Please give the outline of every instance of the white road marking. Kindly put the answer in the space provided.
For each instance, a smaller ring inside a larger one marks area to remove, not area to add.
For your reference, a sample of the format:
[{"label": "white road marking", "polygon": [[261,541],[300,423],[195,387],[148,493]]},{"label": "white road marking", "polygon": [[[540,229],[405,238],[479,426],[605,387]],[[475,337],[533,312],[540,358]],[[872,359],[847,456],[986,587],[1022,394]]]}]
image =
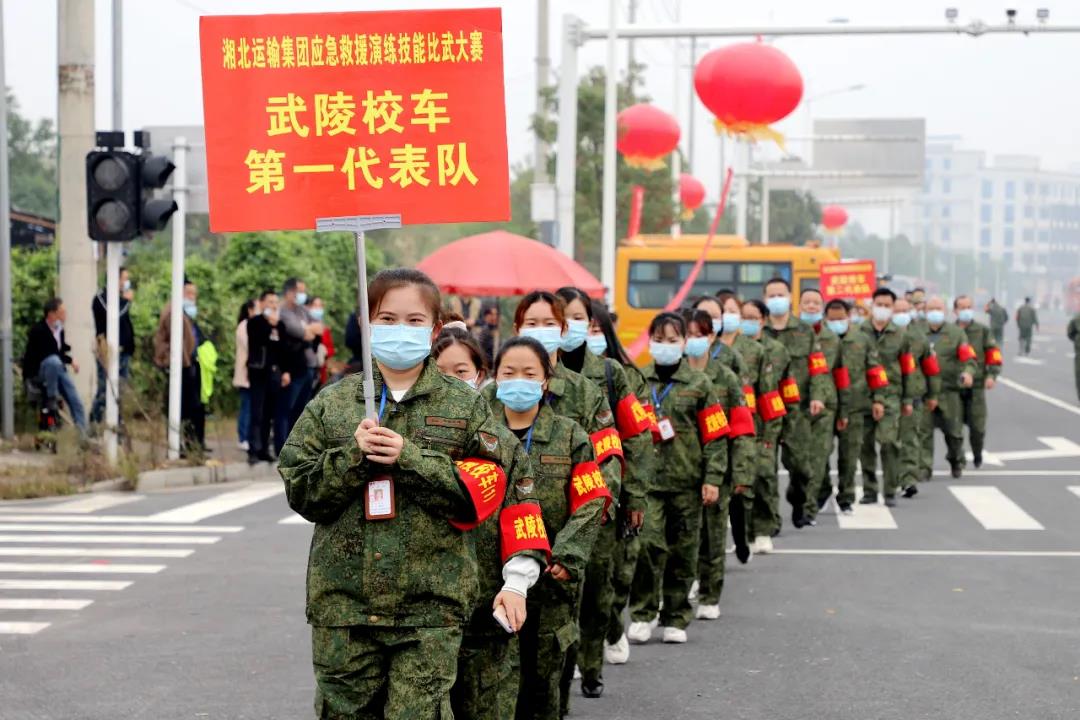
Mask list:
[{"label": "white road marking", "polygon": [[[52,505],[34,508],[37,512],[46,513],[89,513],[142,500],[146,496],[127,493],[96,493],[91,495]],[[0,507],[0,513],[17,512],[21,509],[12,507]]]},{"label": "white road marking", "polygon": [[1005,377],[999,377],[998,382],[1010,388],[1069,412],[1080,415],[1080,406],[1064,401],[1023,385]]},{"label": "white road marking", "polygon": [[1001,452],[995,453],[994,457],[999,460],[1005,462],[1028,460],[1049,459],[1080,457],[1080,445],[1064,437],[1056,436],[1048,436],[1046,437],[1037,437],[1038,441],[1047,446],[1048,449],[1036,450]]},{"label": "white road marking", "polygon": [[18,580],[0,579],[0,590],[51,590],[66,591],[70,590],[87,591],[122,591],[131,585],[132,581],[67,580]]},{"label": "white road marking", "polygon": [[154,525],[104,525],[84,524],[74,525],[52,524],[22,523],[9,523],[0,521],[0,532],[18,531],[25,532],[114,532],[122,533],[133,532],[164,533],[182,532],[191,533],[233,533],[242,531],[244,527],[184,526]]},{"label": "white road marking", "polygon": [[165,569],[166,565],[136,564],[88,563],[0,563],[0,573],[75,573],[98,574],[156,574]]},{"label": "white road marking", "polygon": [[[102,524],[132,524],[160,522],[152,516],[106,515],[48,515],[21,513],[19,514],[0,514],[0,530],[7,522],[28,522]],[[238,527],[233,529],[221,529],[222,532],[236,532],[244,528]],[[169,529],[177,529],[174,523],[168,523],[173,526]]]},{"label": "white road marking", "polygon": [[0,635],[7,634],[34,634],[48,627],[51,623],[19,622],[0,622]]},{"label": "white road marking", "polygon": [[[1005,464],[1001,458],[1000,454],[994,453],[984,450],[982,458],[983,464],[999,467],[1003,467]],[[966,454],[966,456],[969,462],[974,462],[974,456],[969,450]]]},{"label": "white road marking", "polygon": [[284,493],[284,487],[278,483],[262,483],[238,490],[222,493],[207,499],[167,511],[148,516],[146,520],[154,522],[185,523],[193,523],[247,506],[277,495]]},{"label": "white road marking", "polygon": [[278,524],[284,524],[289,525],[293,524],[304,525],[311,525],[312,523],[298,514],[294,513],[278,521]]},{"label": "white road marking", "polygon": [[1041,366],[1045,364],[1044,360],[1028,357],[1021,356],[1014,358],[1014,362],[1018,364],[1037,366]]},{"label": "white road marking", "polygon": [[[25,542],[60,544],[72,543],[93,544],[196,544],[205,545],[217,543],[221,538],[217,536],[165,536],[143,535],[88,535],[80,534],[58,535],[37,535],[33,536],[0,534],[0,543],[27,543]],[[62,528],[66,530],[71,528]]]},{"label": "white road marking", "polygon": [[842,529],[867,530],[880,530],[897,529],[897,525],[889,509],[882,504],[868,505],[858,504],[864,494],[861,486],[856,486],[856,502],[852,505],[853,515],[845,515],[840,512],[837,516],[838,526]]},{"label": "white road marking", "polygon": [[93,600],[83,599],[54,599],[32,598],[10,599],[0,598],[0,610],[80,610],[92,604]]},{"label": "white road marking", "polygon": [[995,486],[962,486],[950,485],[949,490],[986,530],[1044,530],[1043,526]]},{"label": "white road marking", "polygon": [[974,551],[952,550],[898,550],[876,549],[781,549],[774,549],[773,554],[782,555],[864,556],[959,557],[1044,558],[1080,558],[1080,551]]},{"label": "white road marking", "polygon": [[1079,497],[1080,497],[1080,486],[1069,486],[1068,489],[1071,492],[1075,495]]},{"label": "white road marking", "polygon": [[[976,477],[1080,477],[1080,470],[970,470],[964,469],[963,478]],[[938,470],[934,472],[934,477],[951,477],[951,472],[947,470]]]},{"label": "white road marking", "polygon": [[15,557],[112,557],[135,558],[184,558],[193,554],[194,550],[190,549],[140,548],[82,548],[52,547],[8,547],[0,547],[0,556]]}]

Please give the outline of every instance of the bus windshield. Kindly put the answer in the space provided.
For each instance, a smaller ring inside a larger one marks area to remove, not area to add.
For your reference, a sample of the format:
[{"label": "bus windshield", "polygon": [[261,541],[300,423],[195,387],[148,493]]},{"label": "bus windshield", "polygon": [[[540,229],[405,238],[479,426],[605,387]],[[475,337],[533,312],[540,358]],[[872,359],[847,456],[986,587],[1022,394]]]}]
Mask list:
[{"label": "bus windshield", "polygon": [[[713,295],[720,290],[732,290],[740,297],[762,297],[764,283],[776,276],[792,281],[791,262],[740,262],[706,261],[688,297],[692,298],[701,295]],[[693,268],[695,261],[680,261],[631,260],[629,264],[629,278],[627,302],[633,308],[651,309],[664,307],[674,296]]]}]

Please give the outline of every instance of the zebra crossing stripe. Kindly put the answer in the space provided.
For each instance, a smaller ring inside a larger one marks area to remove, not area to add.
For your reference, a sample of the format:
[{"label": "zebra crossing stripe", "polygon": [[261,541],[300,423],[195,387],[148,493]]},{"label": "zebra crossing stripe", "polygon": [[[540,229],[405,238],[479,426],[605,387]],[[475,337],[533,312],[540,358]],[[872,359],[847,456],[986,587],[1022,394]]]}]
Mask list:
[{"label": "zebra crossing stripe", "polygon": [[[9,523],[28,522],[32,523],[81,524],[114,524],[118,525],[131,524],[141,524],[161,522],[152,516],[110,515],[52,515],[30,514],[0,514],[0,529]],[[243,530],[242,527],[231,531]],[[174,529],[181,526],[173,525]]]},{"label": "zebra crossing stripe", "polygon": [[[51,505],[33,507],[34,512],[47,513],[90,513],[143,500],[146,496],[127,493],[96,493],[91,495]],[[0,513],[24,511],[28,508],[0,507]]]},{"label": "zebra crossing stripe", "polygon": [[0,543],[66,544],[70,543],[87,544],[176,544],[189,545],[193,544],[204,545],[215,544],[222,539],[218,536],[166,536],[144,535],[91,535],[81,534],[59,535],[37,535],[33,536],[10,534],[0,534]]},{"label": "zebra crossing stripe", "polygon": [[949,490],[973,517],[987,530],[1044,530],[1043,526],[1006,495],[997,486],[961,486],[951,485]]},{"label": "zebra crossing stripe", "polygon": [[111,557],[134,558],[184,558],[193,554],[194,550],[190,549],[156,548],[88,548],[44,547],[0,547],[0,557]]},{"label": "zebra crossing stripe", "polygon": [[1071,492],[1075,495],[1079,497],[1080,497],[1080,486],[1069,486],[1068,489]]},{"label": "zebra crossing stripe", "polygon": [[278,524],[289,525],[295,524],[300,525],[311,525],[312,523],[298,514],[294,513],[278,521]]},{"label": "zebra crossing stripe", "polygon": [[23,532],[110,532],[125,533],[129,532],[150,533],[160,533],[164,534],[177,532],[194,533],[234,533],[242,531],[244,527],[156,525],[74,525],[39,523],[8,523],[0,521],[0,532],[18,531]]},{"label": "zebra crossing stripe", "polygon": [[44,580],[0,579],[0,590],[47,590],[70,591],[122,591],[131,585],[132,581],[71,580]]},{"label": "zebra crossing stripe", "polygon": [[41,574],[56,573],[116,574],[156,574],[165,569],[165,565],[137,564],[87,563],[0,563],[0,573],[37,573]]},{"label": "zebra crossing stripe", "polygon": [[284,487],[279,483],[260,483],[238,490],[222,493],[200,501],[146,517],[145,520],[155,522],[182,523],[192,523],[248,506],[274,496],[284,493]]},{"label": "zebra crossing stripe", "polygon": [[15,634],[26,635],[35,634],[49,626],[51,623],[23,622],[0,622],[0,635],[9,634]]},{"label": "zebra crossing stripe", "polygon": [[882,504],[866,505],[858,504],[864,494],[861,486],[856,486],[856,503],[852,505],[853,515],[845,515],[838,511],[837,518],[838,525],[841,529],[852,530],[894,530],[898,528],[891,511]]},{"label": "zebra crossing stripe", "polygon": [[92,604],[93,600],[83,599],[57,599],[35,598],[24,598],[12,599],[0,598],[0,610],[80,610]]}]

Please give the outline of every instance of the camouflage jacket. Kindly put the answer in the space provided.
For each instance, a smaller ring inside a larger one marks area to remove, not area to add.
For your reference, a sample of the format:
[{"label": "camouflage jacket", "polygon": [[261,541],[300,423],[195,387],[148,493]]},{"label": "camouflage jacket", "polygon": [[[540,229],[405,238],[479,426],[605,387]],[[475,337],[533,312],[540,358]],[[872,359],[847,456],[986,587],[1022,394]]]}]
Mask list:
[{"label": "camouflage jacket", "polygon": [[[709,348],[709,357],[710,361],[719,361],[734,372],[740,379],[748,372],[743,359],[737,351],[734,345],[730,347],[722,341],[720,336],[718,335]],[[735,336],[737,341],[739,336]]]},{"label": "camouflage jacket", "polygon": [[922,369],[924,362],[929,362],[929,358],[934,354],[927,337],[928,325],[924,319],[915,319],[904,331],[908,337],[911,352],[920,370],[919,374],[909,378],[911,395],[917,400],[935,400],[939,397],[941,389],[941,379],[940,374],[927,376]]},{"label": "camouflage jacket", "polygon": [[867,378],[867,370],[881,364],[876,346],[866,334],[854,328],[850,328],[840,339],[840,363],[846,369],[850,384],[847,392],[841,393],[837,418],[847,419],[856,413],[868,411],[872,403],[880,403],[884,401],[884,389],[870,390]]},{"label": "camouflage jacket", "polygon": [[974,320],[966,327],[962,327],[976,356],[975,361],[976,366],[975,381],[976,385],[981,387],[987,376],[997,379],[1001,372],[1001,354],[990,328]]},{"label": "camouflage jacket", "polygon": [[[500,462],[503,458],[494,419],[481,397],[456,379],[444,377],[430,358],[413,386],[398,403],[388,393],[381,423],[403,436],[405,445],[395,466],[381,466],[365,460],[353,436],[365,413],[361,376],[351,376],[322,390],[306,407],[284,445],[278,465],[290,507],[315,525],[310,551],[307,581],[307,618],[314,626],[443,627],[463,624],[471,613],[478,591],[477,561],[471,538],[449,524],[449,519],[475,520],[475,511],[454,461],[473,457]],[[396,518],[376,521],[365,520],[364,491],[367,480],[389,473],[394,483]],[[378,404],[385,388],[381,375],[375,370],[375,396]],[[525,501],[532,488],[520,485],[511,501]]]},{"label": "camouflage jacket", "polygon": [[[1080,312],[1076,316],[1071,319],[1067,327],[1067,338],[1074,343],[1074,345],[1079,352],[1080,350]],[[1076,354],[1076,358],[1077,362],[1080,362],[1080,354]]]},{"label": "camouflage jacket", "polygon": [[[781,381],[790,374],[791,358],[784,344],[775,339],[763,334],[760,343],[763,349],[763,362],[761,377],[767,384],[759,388],[759,397],[762,393],[777,389]],[[778,442],[783,429],[783,417],[779,417],[765,424],[762,436],[764,443],[769,446],[775,446]]]},{"label": "camouflage jacket", "polygon": [[659,492],[677,492],[699,489],[703,483],[720,486],[724,483],[728,464],[727,443],[718,441],[704,442],[698,413],[714,412],[719,406],[719,401],[712,384],[704,373],[692,369],[683,359],[668,383],[661,383],[654,362],[643,368],[643,374],[648,385],[650,400],[658,419],[669,418],[675,432],[675,438],[657,443],[658,463],[657,475],[652,490]]},{"label": "camouflage jacket", "polygon": [[1025,304],[1018,309],[1016,313],[1016,321],[1018,326],[1024,330],[1030,330],[1035,326],[1039,324],[1037,313],[1034,307],[1029,304]]},{"label": "camouflage jacket", "polygon": [[766,321],[765,334],[783,344],[789,355],[788,373],[798,382],[801,408],[808,409],[809,403],[813,400],[824,402],[828,399],[832,380],[824,374],[810,376],[809,367],[809,355],[821,351],[820,345],[812,327],[802,322],[793,315],[789,315],[787,326],[777,331]]},{"label": "camouflage jacket", "polygon": [[995,303],[990,306],[988,314],[991,328],[998,330],[1003,329],[1006,325],[1008,321],[1008,312],[1000,305]]},{"label": "camouflage jacket", "polygon": [[904,375],[901,368],[902,356],[911,353],[910,336],[890,321],[879,334],[870,321],[862,323],[858,331],[863,332],[877,351],[881,364],[886,373],[888,385],[883,388],[881,396],[884,401],[894,400],[906,405],[912,405],[917,397],[915,393],[921,373],[917,362],[913,372]]},{"label": "camouflage jacket", "polygon": [[[741,379],[727,364],[718,358],[710,360],[704,371],[711,381],[717,399],[727,416],[730,424],[732,417],[732,408],[747,407]],[[726,439],[728,446],[728,462],[726,478],[733,486],[753,485],[755,468],[755,447],[756,427],[754,432],[733,437],[729,434]],[[732,355],[736,354],[729,349]]]},{"label": "camouflage jacket", "polygon": [[836,412],[839,403],[844,401],[842,397],[848,391],[837,389],[832,372],[840,366],[840,338],[823,323],[818,323],[811,326],[817,336],[820,348],[825,356],[829,371],[825,403],[827,409]]},{"label": "camouflage jacket", "polygon": [[957,325],[950,323],[945,323],[935,332],[933,328],[929,328],[928,339],[936,355],[940,369],[942,387],[944,391],[958,391],[963,388],[961,378],[962,373],[970,373],[974,379],[977,371],[975,358],[973,351],[970,359],[966,361],[961,361],[961,347],[966,345],[970,347],[965,332]]}]

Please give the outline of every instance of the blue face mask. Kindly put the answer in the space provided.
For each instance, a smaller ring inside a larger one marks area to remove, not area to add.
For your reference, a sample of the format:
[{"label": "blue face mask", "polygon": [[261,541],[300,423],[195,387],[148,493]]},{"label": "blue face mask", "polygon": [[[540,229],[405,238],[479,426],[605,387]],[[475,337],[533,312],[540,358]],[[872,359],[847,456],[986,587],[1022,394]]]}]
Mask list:
[{"label": "blue face mask", "polygon": [[802,312],[800,316],[801,320],[809,324],[815,324],[820,322],[823,318],[823,313],[819,312],[814,313],[808,312]]},{"label": "blue face mask", "polygon": [[974,309],[962,309],[958,311],[957,315],[960,322],[972,322],[974,319]]},{"label": "blue face mask", "polygon": [[741,317],[738,313],[723,313],[722,319],[724,332],[729,334],[738,331],[741,327],[742,322]]},{"label": "blue face mask", "polygon": [[300,305],[305,305],[307,301],[308,297],[307,292],[297,292],[296,297],[296,303]]},{"label": "blue face mask", "polygon": [[676,344],[663,343],[655,341],[650,341],[650,353],[657,365],[668,366],[675,365],[679,363],[683,354],[683,346]]},{"label": "blue face mask", "polygon": [[786,315],[790,310],[790,298],[786,297],[770,297],[765,302],[767,308],[768,308],[771,315],[780,316]]},{"label": "blue face mask", "polygon": [[324,315],[324,308],[314,308],[308,311],[311,318],[314,322],[322,322]]},{"label": "blue face mask", "polygon": [[543,395],[542,383],[537,381],[525,379],[506,379],[498,381],[497,386],[496,398],[511,410],[518,412],[524,412],[538,405]]},{"label": "blue face mask", "polygon": [[710,340],[706,337],[696,337],[687,339],[685,350],[686,357],[699,358],[705,355],[708,350]]},{"label": "blue face mask", "polygon": [[589,351],[598,356],[603,355],[607,350],[607,341],[605,336],[601,334],[599,335],[588,335],[585,340],[586,345]]},{"label": "blue face mask", "polygon": [[714,334],[721,334],[723,327],[723,320],[715,318],[712,321],[712,330]]},{"label": "blue face mask", "polygon": [[933,326],[941,326],[945,321],[945,315],[944,311],[938,310],[934,310],[926,312],[926,318],[929,324]]},{"label": "blue face mask", "polygon": [[560,327],[533,327],[521,329],[520,336],[533,338],[539,342],[549,354],[557,351],[560,347],[562,340],[562,332]]},{"label": "blue face mask", "polygon": [[197,314],[197,306],[195,302],[190,300],[183,300],[183,312],[192,320],[196,318]]},{"label": "blue face mask", "polygon": [[840,320],[830,320],[826,321],[827,327],[834,333],[841,336],[847,333],[849,326],[849,322],[845,318]]},{"label": "blue face mask", "polygon": [[901,312],[899,313],[894,313],[892,317],[892,322],[900,328],[904,328],[911,324],[912,319],[910,313]]},{"label": "blue face mask", "polygon": [[432,326],[411,326],[403,324],[391,325],[376,324],[371,327],[371,352],[380,363],[394,370],[404,370],[417,366],[430,354]]},{"label": "blue face mask", "polygon": [[864,323],[866,318],[863,315],[856,314],[851,317],[851,322],[856,325],[860,325]]},{"label": "blue face mask", "polygon": [[585,341],[589,327],[589,322],[580,320],[568,320],[568,328],[566,333],[562,338],[561,349],[565,351],[573,351],[578,349]]},{"label": "blue face mask", "polygon": [[741,321],[740,329],[742,334],[751,337],[755,337],[761,330],[762,325],[760,321],[747,319]]}]

